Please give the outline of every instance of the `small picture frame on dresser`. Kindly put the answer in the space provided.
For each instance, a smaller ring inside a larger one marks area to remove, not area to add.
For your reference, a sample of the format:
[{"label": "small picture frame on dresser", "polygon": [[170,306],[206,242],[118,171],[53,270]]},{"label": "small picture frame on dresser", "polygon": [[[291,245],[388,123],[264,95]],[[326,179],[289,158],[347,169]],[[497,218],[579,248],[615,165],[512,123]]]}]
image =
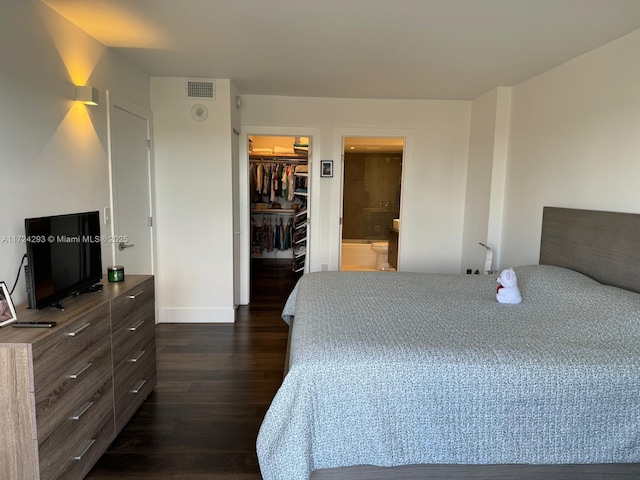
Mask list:
[{"label": "small picture frame on dresser", "polygon": [[4,326],[16,321],[17,318],[14,306],[5,282],[0,282],[0,327]]}]

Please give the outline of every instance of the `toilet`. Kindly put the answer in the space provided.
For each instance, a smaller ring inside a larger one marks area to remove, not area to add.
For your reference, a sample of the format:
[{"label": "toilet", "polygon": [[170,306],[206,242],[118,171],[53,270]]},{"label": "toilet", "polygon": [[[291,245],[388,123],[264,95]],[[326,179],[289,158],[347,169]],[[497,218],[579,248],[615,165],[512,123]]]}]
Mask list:
[{"label": "toilet", "polygon": [[376,265],[376,270],[389,270],[388,255],[388,241],[384,241],[382,242],[375,242],[371,243],[371,247],[373,251],[377,254]]}]

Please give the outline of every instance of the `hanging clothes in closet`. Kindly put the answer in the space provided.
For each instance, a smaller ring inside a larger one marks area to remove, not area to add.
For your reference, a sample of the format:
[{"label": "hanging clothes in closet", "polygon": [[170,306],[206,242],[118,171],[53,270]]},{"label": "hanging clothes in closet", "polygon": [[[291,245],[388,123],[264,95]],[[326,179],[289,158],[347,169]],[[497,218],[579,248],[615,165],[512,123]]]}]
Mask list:
[{"label": "hanging clothes in closet", "polygon": [[[251,207],[251,257],[285,258],[288,254],[292,260],[292,270],[297,273],[303,272],[306,262],[307,202],[309,177],[307,159],[290,159],[251,156],[249,170],[249,180]],[[280,256],[279,252],[288,252]]]},{"label": "hanging clothes in closet", "polygon": [[294,201],[296,188],[298,187],[306,189],[306,179],[302,180],[298,179],[298,185],[296,185],[296,176],[293,174],[297,171],[306,171],[307,167],[306,165],[261,161],[259,162],[250,164],[250,181],[251,201],[255,203],[268,203],[272,204],[281,200]]},{"label": "hanging clothes in closet", "polygon": [[261,224],[257,224],[253,217],[251,223],[251,255],[262,255],[262,251],[272,252],[276,250],[280,251],[284,251],[292,248],[293,228],[293,221],[290,217],[286,225],[281,217],[276,221],[267,214],[264,214]]}]

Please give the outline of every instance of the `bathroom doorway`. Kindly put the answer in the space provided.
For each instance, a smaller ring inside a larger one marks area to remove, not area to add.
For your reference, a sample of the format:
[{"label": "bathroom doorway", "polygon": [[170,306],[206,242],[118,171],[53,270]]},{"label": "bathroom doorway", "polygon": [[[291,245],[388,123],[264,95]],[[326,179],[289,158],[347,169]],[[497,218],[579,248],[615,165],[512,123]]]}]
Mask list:
[{"label": "bathroom doorway", "polygon": [[393,270],[397,269],[397,262],[402,170],[405,141],[403,137],[343,137],[342,233],[341,243],[340,270],[360,271]]}]

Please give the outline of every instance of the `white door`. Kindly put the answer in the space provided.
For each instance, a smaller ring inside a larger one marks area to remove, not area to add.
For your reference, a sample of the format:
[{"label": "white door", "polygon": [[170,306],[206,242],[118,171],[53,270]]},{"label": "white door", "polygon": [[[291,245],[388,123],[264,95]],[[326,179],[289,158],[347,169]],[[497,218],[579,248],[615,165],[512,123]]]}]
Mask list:
[{"label": "white door", "polygon": [[115,264],[124,266],[125,274],[153,274],[153,244],[151,178],[150,118],[146,111],[113,102],[110,113],[112,186],[113,196],[113,252]]}]

